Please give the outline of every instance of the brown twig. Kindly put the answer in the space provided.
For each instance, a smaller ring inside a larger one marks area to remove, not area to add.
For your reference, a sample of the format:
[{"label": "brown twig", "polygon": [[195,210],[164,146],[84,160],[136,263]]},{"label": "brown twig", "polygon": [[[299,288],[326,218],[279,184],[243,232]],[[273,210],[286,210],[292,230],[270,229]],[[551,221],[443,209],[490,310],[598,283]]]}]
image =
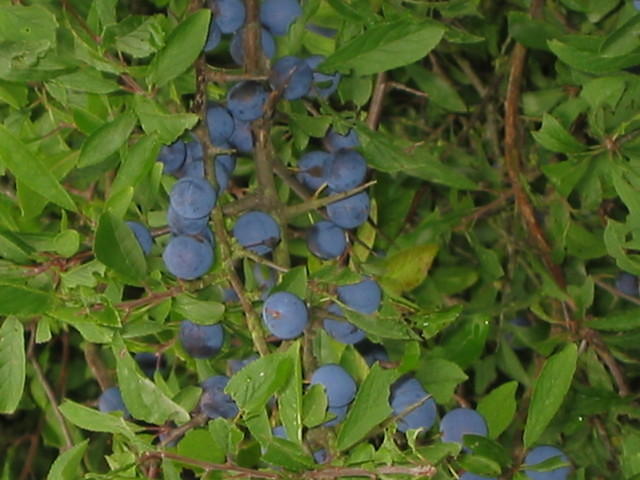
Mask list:
[{"label": "brown twig", "polygon": [[367,118],[367,125],[372,130],[376,130],[380,121],[382,110],[382,105],[387,88],[386,79],[387,75],[386,72],[382,72],[377,75],[374,89],[371,101],[370,102],[369,110]]},{"label": "brown twig", "polygon": [[103,391],[114,385],[114,382],[112,377],[105,365],[96,346],[90,343],[85,343],[83,346],[84,357],[89,367],[97,381],[100,387]]},{"label": "brown twig", "polygon": [[188,431],[192,429],[197,428],[206,424],[209,418],[206,414],[199,414],[194,416],[191,420],[167,433],[159,444],[161,447],[165,447],[181,437]]},{"label": "brown twig", "polygon": [[355,194],[365,190],[376,183],[376,181],[370,181],[351,190],[335,194],[325,197],[308,199],[303,203],[297,204],[286,208],[285,215],[288,218],[292,218],[312,210],[316,210],[339,200],[353,196]]},{"label": "brown twig", "polygon": [[613,286],[605,282],[601,279],[594,276],[592,276],[594,283],[603,289],[607,291],[615,296],[622,298],[637,305],[640,305],[640,298],[635,297],[627,294],[619,290]]}]

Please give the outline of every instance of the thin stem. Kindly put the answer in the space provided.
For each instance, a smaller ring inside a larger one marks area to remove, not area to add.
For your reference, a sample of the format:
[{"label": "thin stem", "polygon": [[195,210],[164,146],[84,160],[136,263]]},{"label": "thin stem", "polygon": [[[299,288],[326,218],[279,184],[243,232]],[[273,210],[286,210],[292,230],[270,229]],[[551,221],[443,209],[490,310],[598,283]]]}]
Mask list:
[{"label": "thin stem", "polygon": [[304,202],[287,208],[285,212],[287,218],[292,218],[305,213],[309,211],[316,210],[335,202],[352,196],[368,188],[378,182],[375,181],[370,181],[351,190],[339,193],[325,197],[308,199]]}]

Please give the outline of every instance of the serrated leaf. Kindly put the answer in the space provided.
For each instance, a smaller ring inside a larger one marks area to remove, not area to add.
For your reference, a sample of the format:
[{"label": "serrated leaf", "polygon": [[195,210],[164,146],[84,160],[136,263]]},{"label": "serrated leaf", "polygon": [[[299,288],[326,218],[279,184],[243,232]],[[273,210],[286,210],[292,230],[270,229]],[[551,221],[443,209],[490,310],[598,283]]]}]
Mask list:
[{"label": "serrated leaf", "polygon": [[52,293],[15,283],[0,282],[0,315],[19,315],[26,316],[46,312],[53,301]]},{"label": "serrated leaf", "polygon": [[341,47],[324,61],[320,69],[326,72],[355,70],[357,75],[368,75],[400,67],[414,62],[426,56],[440,41],[444,33],[444,28],[436,22],[413,23],[403,20],[395,22],[379,24],[374,26]]},{"label": "serrated leaf", "polygon": [[426,277],[438,251],[438,245],[432,244],[425,244],[406,248],[390,256],[385,262],[386,268],[381,281],[385,287],[398,294],[409,292],[421,284]]},{"label": "serrated leaf", "polygon": [[336,448],[341,451],[345,450],[356,444],[372,430],[386,420],[393,411],[389,404],[389,392],[390,386],[396,379],[398,375],[395,370],[383,369],[377,362],[371,369],[367,377],[358,389],[356,397],[337,435]]},{"label": "serrated leaf", "polygon": [[264,408],[270,397],[286,385],[290,377],[293,365],[292,359],[284,353],[272,353],[248,364],[231,378],[225,389],[232,397],[240,409],[249,412],[254,412]]},{"label": "serrated leaf", "polygon": [[539,144],[552,151],[563,153],[579,153],[587,149],[584,145],[578,141],[562,126],[558,120],[548,113],[544,113],[542,125],[541,129],[536,132],[532,132],[532,135]]},{"label": "serrated leaf", "polygon": [[75,204],[69,195],[39,157],[28,149],[24,143],[10,132],[4,126],[0,125],[0,158],[5,167],[20,181],[46,199],[70,211],[77,211]]},{"label": "serrated leaf", "polygon": [[489,437],[495,439],[509,426],[513,419],[516,412],[517,405],[515,396],[518,385],[517,381],[511,381],[503,384],[493,390],[482,399],[478,404],[477,411],[482,414],[487,422],[489,430]]},{"label": "serrated leaf", "polygon": [[566,345],[563,350],[547,359],[538,378],[535,382],[523,437],[525,449],[534,444],[542,434],[559,409],[570,387],[576,367],[577,355],[577,346],[572,343]]},{"label": "serrated leaf", "polygon": [[132,113],[128,111],[119,115],[113,120],[104,124],[90,135],[85,141],[82,147],[78,163],[78,167],[86,167],[100,163],[116,152],[128,139],[136,123],[136,116]]},{"label": "serrated leaf", "polygon": [[142,374],[138,365],[128,352],[122,339],[116,334],[113,341],[112,346],[115,359],[118,383],[125,405],[133,417],[159,426],[169,420],[173,420],[179,423],[184,423],[190,419],[188,412],[163,393],[152,381]]},{"label": "serrated leaf", "polygon": [[19,403],[23,393],[25,381],[25,353],[24,330],[22,323],[13,317],[8,317],[3,323],[0,329],[0,413],[13,413],[16,409]]},{"label": "serrated leaf", "polygon": [[165,47],[157,54],[151,66],[150,77],[150,82],[162,86],[184,72],[191,67],[201,52],[208,34],[211,15],[211,9],[201,9],[179,24],[168,36]]},{"label": "serrated leaf", "polygon": [[84,454],[90,441],[87,439],[60,454],[53,464],[47,476],[47,480],[77,480],[80,467]]},{"label": "serrated leaf", "polygon": [[121,417],[99,411],[95,409],[87,407],[67,399],[59,407],[61,412],[68,421],[77,426],[88,431],[118,434],[122,435],[133,440],[134,433],[129,424]]},{"label": "serrated leaf", "polygon": [[137,115],[144,130],[148,135],[156,133],[161,144],[169,144],[173,142],[185,131],[194,127],[198,120],[198,116],[191,113],[183,113],[169,112],[163,109],[151,99],[141,96],[137,96],[134,100],[134,107]]},{"label": "serrated leaf", "polygon": [[100,218],[95,238],[94,251],[98,260],[124,277],[129,281],[140,283],[146,278],[147,267],[145,258],[141,248],[131,229],[120,219],[107,210]]}]

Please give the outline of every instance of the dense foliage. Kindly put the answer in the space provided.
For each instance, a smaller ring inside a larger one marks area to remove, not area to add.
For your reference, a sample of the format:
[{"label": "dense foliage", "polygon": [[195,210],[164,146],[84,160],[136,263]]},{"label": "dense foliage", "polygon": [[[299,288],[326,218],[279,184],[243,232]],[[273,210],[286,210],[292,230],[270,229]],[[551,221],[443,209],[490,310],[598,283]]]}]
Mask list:
[{"label": "dense foliage", "polygon": [[628,0],[120,0],[0,0],[0,479],[432,478],[441,479],[640,479],[640,432],[637,400],[640,311],[640,119],[639,112],[640,14]]}]

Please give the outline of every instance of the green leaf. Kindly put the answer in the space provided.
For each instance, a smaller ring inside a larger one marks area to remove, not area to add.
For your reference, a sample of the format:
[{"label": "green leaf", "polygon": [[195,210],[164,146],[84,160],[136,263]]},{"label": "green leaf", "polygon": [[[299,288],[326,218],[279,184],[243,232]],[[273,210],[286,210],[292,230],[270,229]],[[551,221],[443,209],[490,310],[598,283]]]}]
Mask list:
[{"label": "green leaf", "polygon": [[324,422],[327,410],[327,398],[322,385],[317,384],[311,386],[304,395],[303,404],[303,421],[304,425],[310,428],[317,426]]},{"label": "green leaf", "polygon": [[201,52],[207,38],[211,15],[211,9],[201,9],[179,24],[168,36],[165,47],[157,54],[151,66],[149,79],[151,83],[162,86],[184,72],[191,67]]},{"label": "green leaf", "polygon": [[419,286],[423,282],[426,277],[438,251],[438,245],[434,244],[426,244],[406,248],[390,256],[385,262],[386,268],[381,281],[386,288],[398,294],[408,292]]},{"label": "green leaf", "polygon": [[430,356],[444,358],[456,362],[462,369],[466,369],[479,359],[483,353],[490,326],[490,317],[485,314],[475,314],[467,318],[462,319],[453,327],[447,331],[447,335],[439,342],[437,347],[433,348],[430,353]]},{"label": "green leaf", "polygon": [[[582,49],[567,43],[554,39],[548,41],[548,45],[552,52],[561,60],[576,69],[595,74],[605,74],[640,64],[640,53],[636,50],[628,54],[616,56],[607,56],[597,52]],[[564,39],[569,41],[572,39]]]},{"label": "green leaf", "polygon": [[78,473],[81,468],[81,463],[85,452],[90,441],[87,439],[62,453],[54,462],[47,476],[47,480],[78,480]]},{"label": "green leaf", "polygon": [[274,437],[269,444],[267,450],[262,458],[265,462],[284,467],[290,471],[299,472],[313,469],[315,464],[313,460],[309,455],[305,453],[299,445],[290,441]]},{"label": "green leaf", "polygon": [[0,125],[0,158],[5,167],[21,182],[48,200],[70,211],[76,211],[76,207],[72,199],[44,163],[39,156],[30,151],[24,143],[10,132],[4,126]]},{"label": "green leaf", "polygon": [[412,63],[426,56],[440,41],[444,33],[444,28],[436,22],[413,23],[402,20],[394,22],[375,25],[340,48],[335,53],[328,57],[321,67],[322,71],[330,73],[336,71],[348,72],[351,68],[359,75],[367,75],[389,70]]},{"label": "green leaf", "polygon": [[101,94],[106,94],[120,90],[120,87],[115,80],[105,78],[99,71],[92,69],[82,69],[75,72],[57,77],[52,81],[67,89],[82,92]]},{"label": "green leaf", "polygon": [[97,259],[133,283],[141,283],[145,279],[147,271],[146,261],[141,248],[131,229],[119,218],[107,210],[100,218],[95,237],[94,249]]},{"label": "green leaf", "polygon": [[606,316],[588,321],[587,326],[594,329],[609,331],[628,331],[640,328],[640,308],[636,307],[625,311],[612,313]]},{"label": "green leaf", "polygon": [[417,327],[422,329],[422,335],[426,340],[432,338],[449,325],[455,321],[459,317],[463,310],[463,305],[457,305],[442,311],[422,314],[414,316],[413,321]]},{"label": "green leaf", "polygon": [[422,367],[417,371],[416,376],[422,383],[426,389],[433,397],[438,404],[445,404],[450,401],[457,386],[469,378],[457,364],[447,360],[438,358],[433,358],[421,363]]},{"label": "green leaf", "polygon": [[154,424],[160,425],[171,419],[179,423],[187,422],[190,418],[188,412],[164,394],[154,383],[141,373],[138,365],[128,352],[124,343],[120,336],[115,335],[112,346],[115,359],[118,383],[126,407],[134,418]]},{"label": "green leaf", "polygon": [[225,452],[215,440],[208,430],[204,429],[189,430],[178,444],[177,448],[178,454],[190,458],[206,462],[217,463],[222,463],[225,459]]},{"label": "green leaf", "polygon": [[346,305],[342,305],[342,310],[348,321],[352,323],[367,333],[381,338],[398,339],[411,339],[415,337],[399,315],[395,312],[387,311],[382,310],[372,315],[363,314],[357,311],[349,309]]},{"label": "green leaf", "polygon": [[515,415],[517,406],[516,399],[516,393],[518,385],[517,381],[512,381],[503,384],[493,390],[482,399],[478,404],[477,411],[482,414],[487,422],[489,430],[489,437],[493,439],[497,438],[511,423]]},{"label": "green leaf", "polygon": [[529,406],[528,415],[523,437],[525,448],[531,447],[537,441],[553,418],[560,407],[570,387],[576,367],[577,355],[577,346],[572,343],[566,345],[563,350],[547,359],[538,378],[535,382],[531,402]]},{"label": "green leaf", "polygon": [[130,112],[126,112],[119,115],[113,120],[104,124],[90,135],[85,141],[82,147],[78,163],[78,167],[86,167],[100,163],[116,152],[128,139],[136,123],[136,117]]},{"label": "green leaf", "polygon": [[562,126],[558,120],[549,114],[544,113],[542,126],[540,130],[536,132],[532,132],[532,135],[538,143],[551,151],[563,153],[578,153],[583,151],[587,148],[583,144],[579,142]]},{"label": "green leaf", "polygon": [[158,142],[155,135],[149,135],[142,138],[130,148],[123,160],[122,164],[119,168],[115,179],[111,187],[111,197],[130,187],[135,187],[148,175],[157,159],[161,146]]},{"label": "green leaf", "polygon": [[190,321],[203,325],[209,325],[217,323],[220,321],[225,311],[225,306],[220,302],[201,300],[189,294],[180,294],[175,299],[173,309],[174,311]]},{"label": "green leaf", "polygon": [[292,293],[296,295],[300,298],[305,298],[307,295],[307,268],[304,266],[299,266],[291,269],[283,275],[280,281],[270,292],[272,294],[280,291],[284,291]]},{"label": "green leaf", "polygon": [[198,120],[198,116],[191,113],[183,113],[169,112],[162,108],[152,100],[143,96],[136,96],[134,100],[134,107],[137,115],[144,130],[148,135],[156,133],[161,144],[169,144],[173,142],[186,130],[193,128]]},{"label": "green leaf", "polygon": [[81,428],[89,431],[119,434],[131,439],[134,437],[134,433],[129,424],[121,417],[108,413],[104,413],[69,400],[65,400],[59,407],[61,412],[68,421]]},{"label": "green leaf", "polygon": [[24,330],[22,323],[13,317],[8,317],[2,324],[0,328],[0,413],[13,413],[16,409],[19,403],[23,393],[25,382],[25,353]]},{"label": "green leaf", "polygon": [[439,76],[423,67],[416,64],[407,67],[407,72],[413,79],[421,90],[429,95],[429,100],[442,107],[450,111],[457,112],[466,112],[467,108],[464,102],[456,90]]},{"label": "green leaf", "polygon": [[253,412],[264,408],[270,397],[281,389],[287,384],[292,372],[293,362],[290,356],[283,353],[273,353],[256,360],[247,365],[232,377],[224,390],[230,394],[240,408],[248,412]]},{"label": "green leaf", "polygon": [[302,387],[302,369],[300,355],[301,346],[299,341],[294,341],[285,353],[290,360],[292,367],[288,380],[282,389],[281,393],[278,397],[278,402],[280,419],[287,433],[287,438],[295,442],[301,443],[302,439],[303,408]]},{"label": "green leaf", "polygon": [[390,369],[383,369],[377,362],[371,369],[368,375],[358,390],[355,400],[350,408],[346,418],[339,430],[336,442],[336,448],[341,451],[346,450],[361,440],[373,429],[386,420],[393,411],[389,404],[389,387],[397,378],[397,371]]},{"label": "green leaf", "polygon": [[46,312],[53,301],[52,293],[22,285],[6,282],[0,282],[0,315],[12,315],[10,314],[25,316]]}]

